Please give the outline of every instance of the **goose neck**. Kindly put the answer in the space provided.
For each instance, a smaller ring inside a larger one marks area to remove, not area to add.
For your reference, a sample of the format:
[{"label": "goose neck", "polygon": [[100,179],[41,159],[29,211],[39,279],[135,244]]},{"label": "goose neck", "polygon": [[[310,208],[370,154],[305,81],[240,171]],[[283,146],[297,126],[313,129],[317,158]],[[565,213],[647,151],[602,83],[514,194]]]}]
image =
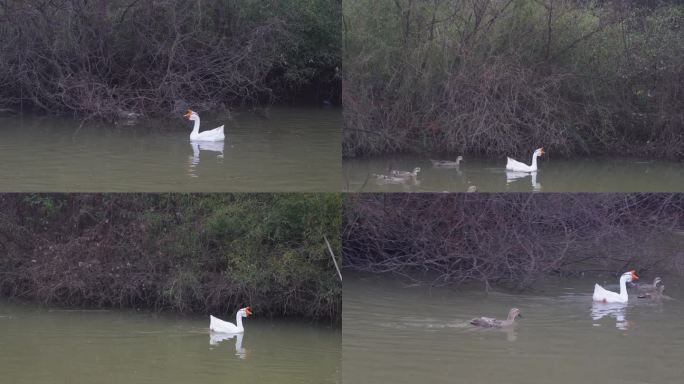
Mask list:
[{"label": "goose neck", "polygon": [[236,315],[236,325],[239,331],[243,331],[244,330],[242,322],[242,317],[238,312]]},{"label": "goose neck", "polygon": [[621,276],[620,281],[620,290],[619,294],[621,298],[626,299],[627,299],[627,293],[626,284],[627,276]]},{"label": "goose neck", "polygon": [[195,135],[199,133],[200,124],[200,120],[199,116],[193,118],[194,122],[194,125],[192,133],[193,134]]}]

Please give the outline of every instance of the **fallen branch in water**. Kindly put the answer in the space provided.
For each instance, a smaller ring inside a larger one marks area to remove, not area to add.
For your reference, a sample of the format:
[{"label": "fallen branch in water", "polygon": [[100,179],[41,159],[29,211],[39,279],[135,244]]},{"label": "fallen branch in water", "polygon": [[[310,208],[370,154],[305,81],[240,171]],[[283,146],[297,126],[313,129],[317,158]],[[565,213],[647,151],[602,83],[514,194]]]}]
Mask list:
[{"label": "fallen branch in water", "polygon": [[342,276],[338,265],[333,251],[328,240],[326,236],[324,234],[324,239],[325,241],[331,257],[337,271],[340,281],[342,281]]}]

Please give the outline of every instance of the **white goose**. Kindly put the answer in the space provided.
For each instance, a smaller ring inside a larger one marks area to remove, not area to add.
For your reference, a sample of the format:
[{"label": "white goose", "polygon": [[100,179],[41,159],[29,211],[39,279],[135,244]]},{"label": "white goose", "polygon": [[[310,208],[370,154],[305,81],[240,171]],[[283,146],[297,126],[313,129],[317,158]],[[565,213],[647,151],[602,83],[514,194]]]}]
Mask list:
[{"label": "white goose", "polygon": [[252,314],[250,307],[246,307],[241,309],[237,311],[236,316],[236,324],[224,321],[215,317],[210,314],[210,331],[222,333],[230,333],[234,334],[239,333],[244,333],[244,328],[242,322],[242,317],[247,317]]},{"label": "white goose", "polygon": [[198,114],[192,110],[188,110],[184,115],[185,117],[194,122],[194,126],[190,136],[190,141],[223,141],[225,137],[224,132],[224,127],[223,125],[217,128],[210,130],[201,132],[199,131],[200,125],[200,118]]},{"label": "white goose", "polygon": [[626,282],[631,282],[638,279],[638,277],[633,269],[632,271],[626,272],[622,274],[619,281],[620,287],[620,292],[616,293],[611,291],[609,291],[597,284],[595,286],[593,296],[593,300],[596,301],[608,303],[628,303],[628,295],[626,287]]},{"label": "white goose", "polygon": [[537,172],[537,157],[541,156],[545,154],[543,148],[539,148],[533,153],[532,157],[532,161],[531,165],[528,165],[508,157],[507,158],[506,170],[521,172]]}]

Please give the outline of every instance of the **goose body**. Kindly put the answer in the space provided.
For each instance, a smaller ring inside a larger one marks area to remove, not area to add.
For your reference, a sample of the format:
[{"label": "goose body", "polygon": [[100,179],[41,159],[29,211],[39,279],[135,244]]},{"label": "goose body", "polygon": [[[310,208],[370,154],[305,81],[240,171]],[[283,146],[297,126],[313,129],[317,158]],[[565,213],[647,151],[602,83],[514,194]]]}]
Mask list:
[{"label": "goose body", "polygon": [[198,114],[192,110],[188,110],[184,116],[190,120],[195,122],[194,123],[193,129],[190,135],[190,141],[223,141],[225,138],[223,125],[219,127],[214,129],[201,132],[199,131],[200,127],[200,118]]},{"label": "goose body", "polygon": [[481,317],[470,320],[470,324],[475,326],[487,328],[497,328],[508,327],[514,324],[514,322],[517,317],[521,317],[520,310],[516,308],[512,308],[509,312],[508,316],[506,320],[499,320],[495,318],[485,317]]},{"label": "goose body", "polygon": [[412,172],[408,171],[402,171],[394,170],[390,173],[392,177],[405,178],[414,177],[418,176],[416,175],[421,171],[420,167],[416,167]]},{"label": "goose body", "polygon": [[430,160],[434,167],[441,168],[458,168],[463,160],[463,156],[458,156],[455,161],[445,160],[436,160],[430,159]]},{"label": "goose body", "polygon": [[543,148],[538,148],[540,149],[535,150],[532,156],[532,161],[531,165],[528,165],[511,158],[507,157],[506,171],[507,170],[519,172],[536,172],[538,168],[537,167],[537,157],[545,155]]},{"label": "goose body", "polygon": [[597,284],[595,284],[594,292],[592,297],[594,301],[609,303],[628,303],[628,295],[626,287],[626,282],[631,282],[639,278],[635,273],[635,271],[630,271],[622,274],[620,278],[620,293],[609,291]]},{"label": "goose body", "polygon": [[243,333],[244,329],[242,322],[242,317],[247,317],[252,314],[250,307],[246,307],[241,309],[237,311],[236,316],[236,323],[234,324],[220,319],[210,315],[210,331],[214,332],[223,333],[232,333],[230,334]]}]

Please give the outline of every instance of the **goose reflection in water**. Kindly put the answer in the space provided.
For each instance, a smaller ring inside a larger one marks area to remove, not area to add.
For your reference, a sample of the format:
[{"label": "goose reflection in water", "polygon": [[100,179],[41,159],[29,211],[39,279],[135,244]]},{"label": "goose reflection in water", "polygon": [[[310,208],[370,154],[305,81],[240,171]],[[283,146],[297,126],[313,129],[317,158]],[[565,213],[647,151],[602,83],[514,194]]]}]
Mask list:
[{"label": "goose reflection in water", "polygon": [[216,156],[217,161],[221,162],[224,156],[224,141],[213,142],[197,141],[190,141],[191,146],[193,150],[193,154],[189,158],[187,172],[188,170],[188,176],[193,177],[198,177],[195,171],[197,166],[200,162],[200,155],[201,151],[219,152]]},{"label": "goose reflection in water", "polygon": [[[626,313],[627,303],[614,303],[592,302],[591,313],[592,320],[596,321],[606,317],[613,317],[616,321],[615,327],[622,330],[627,330],[632,324],[632,322],[628,321],[626,317]],[[595,326],[601,326],[597,323],[594,323]]]},{"label": "goose reflection in water", "polygon": [[248,351],[242,347],[242,343],[244,335],[244,333],[232,334],[228,333],[224,333],[210,332],[210,337],[209,344],[213,346],[217,346],[222,342],[229,339],[236,338],[235,343],[235,348],[236,352],[235,355],[242,359],[246,359]]},{"label": "goose reflection in water", "polygon": [[506,175],[507,185],[517,181],[523,178],[530,177],[532,189],[534,192],[538,192],[542,190],[542,185],[537,182],[537,172],[523,172],[511,171],[507,170]]}]

